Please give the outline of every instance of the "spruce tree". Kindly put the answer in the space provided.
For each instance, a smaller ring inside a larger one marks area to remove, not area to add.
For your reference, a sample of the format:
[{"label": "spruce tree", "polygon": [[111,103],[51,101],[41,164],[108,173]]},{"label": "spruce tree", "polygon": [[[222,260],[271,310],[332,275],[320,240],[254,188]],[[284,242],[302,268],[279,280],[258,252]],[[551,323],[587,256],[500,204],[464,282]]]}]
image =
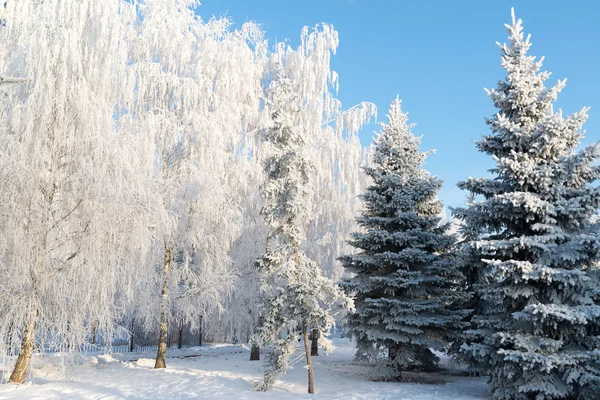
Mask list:
[{"label": "spruce tree", "polygon": [[506,25],[510,35],[508,44],[501,45],[502,65],[507,71],[506,79],[488,93],[499,113],[487,121],[492,132],[476,144],[479,150],[494,157],[496,165],[491,178],[469,179],[458,185],[481,198],[465,208],[455,210],[455,215],[476,231],[485,230],[488,234],[470,243],[471,250],[485,266],[477,293],[485,302],[467,334],[462,350],[473,358],[481,361],[489,377],[494,399],[597,399],[600,392],[600,316],[598,279],[594,279],[600,254],[600,235],[594,217],[600,204],[600,191],[596,183],[600,170],[596,165],[600,151],[597,144],[575,151],[583,136],[582,126],[587,117],[587,107],[567,118],[551,106],[565,84],[564,80],[547,89],[544,83],[551,74],[540,71],[542,62],[527,54],[530,47],[529,37],[524,38],[521,20],[516,21],[513,12],[511,25]]},{"label": "spruce tree", "polygon": [[314,378],[309,339],[309,329],[320,331],[322,339],[320,344],[329,350],[330,341],[324,339],[335,322],[332,315],[334,306],[345,307],[345,297],[329,278],[324,277],[315,262],[306,255],[303,246],[306,239],[308,183],[312,167],[306,156],[306,145],[302,132],[297,123],[302,107],[292,81],[287,75],[283,66],[278,66],[267,92],[267,105],[270,111],[272,123],[265,135],[265,140],[271,152],[265,163],[267,181],[262,189],[263,205],[262,212],[270,228],[267,240],[266,252],[257,265],[261,275],[261,320],[253,341],[257,345],[270,345],[266,358],[267,369],[262,380],[256,383],[255,388],[262,391],[269,390],[281,374],[285,373],[292,363],[291,359],[299,339],[303,340],[308,378],[308,393],[314,393]]},{"label": "spruce tree", "polygon": [[348,316],[347,325],[357,344],[357,359],[374,357],[387,349],[388,363],[399,377],[402,370],[410,369],[431,370],[436,368],[438,359],[431,350],[445,348],[448,335],[457,325],[462,317],[461,312],[451,312],[448,307],[461,295],[452,288],[461,277],[447,253],[456,240],[448,232],[449,224],[440,224],[442,205],[436,196],[442,184],[441,180],[424,170],[423,163],[430,152],[422,153],[419,148],[420,138],[413,135],[406,114],[402,113],[400,100],[396,99],[391,105],[387,124],[382,123],[382,129],[375,141],[372,166],[365,168],[365,173],[373,179],[363,196],[366,211],[356,220],[365,231],[354,233],[350,244],[360,251],[356,254],[340,257],[344,267],[354,276],[344,280],[343,285],[354,298],[356,311]]}]

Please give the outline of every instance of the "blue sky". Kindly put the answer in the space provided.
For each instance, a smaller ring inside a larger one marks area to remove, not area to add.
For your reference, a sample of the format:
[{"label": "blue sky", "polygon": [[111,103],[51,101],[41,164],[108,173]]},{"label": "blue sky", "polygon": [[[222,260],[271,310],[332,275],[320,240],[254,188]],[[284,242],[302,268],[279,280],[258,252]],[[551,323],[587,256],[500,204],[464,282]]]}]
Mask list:
[{"label": "blue sky", "polygon": [[[438,151],[427,160],[426,169],[445,180],[440,196],[447,206],[459,206],[464,203],[465,193],[456,188],[456,182],[471,176],[483,176],[492,165],[490,157],[477,152],[472,141],[489,132],[483,120],[496,112],[482,89],[495,87],[498,80],[505,78],[496,41],[503,43],[508,39],[504,24],[510,22],[510,8],[515,7],[517,17],[523,19],[526,33],[531,33],[533,45],[530,54],[545,57],[544,67],[553,73],[549,83],[564,78],[568,80],[557,104],[567,115],[585,106],[591,107],[587,124],[585,144],[600,140],[600,72],[600,51],[600,0],[536,1],[473,0],[468,1],[432,0],[205,0],[197,12],[206,20],[211,16],[227,15],[238,24],[251,20],[261,24],[271,42],[289,39],[291,46],[298,46],[301,28],[323,22],[332,23],[340,34],[340,45],[332,63],[340,78],[339,98],[346,108],[362,101],[374,102],[378,106],[380,120],[384,118],[390,102],[398,94],[411,121],[417,123],[414,132],[423,136],[423,150],[434,148]],[[372,124],[360,133],[362,143],[368,145],[378,127]]]}]

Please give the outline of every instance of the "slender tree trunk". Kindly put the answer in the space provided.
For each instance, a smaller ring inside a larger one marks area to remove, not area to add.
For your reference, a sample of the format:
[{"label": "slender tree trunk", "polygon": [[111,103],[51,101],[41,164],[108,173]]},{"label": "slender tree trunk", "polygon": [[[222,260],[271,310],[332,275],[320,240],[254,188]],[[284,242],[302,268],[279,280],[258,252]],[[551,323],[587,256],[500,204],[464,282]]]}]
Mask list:
[{"label": "slender tree trunk", "polygon": [[302,330],[305,350],[307,366],[308,368],[308,394],[314,394],[314,374],[312,361],[309,342],[308,327],[306,321],[303,321]]},{"label": "slender tree trunk", "polygon": [[9,356],[13,355],[13,340],[12,342],[14,331],[14,323],[11,322],[8,329],[8,337],[6,349],[6,356]]},{"label": "slender tree trunk", "polygon": [[166,356],[167,348],[168,326],[170,310],[169,303],[169,273],[171,265],[172,249],[171,245],[166,245],[164,255],[163,278],[163,283],[161,295],[161,312],[160,316],[159,339],[157,354],[154,368],[166,368]]},{"label": "slender tree trunk", "polygon": [[[29,302],[27,319],[22,338],[20,350],[16,363],[9,379],[9,383],[23,384],[29,369],[34,347],[36,326],[39,313],[39,303],[36,302],[39,285],[37,277],[37,271],[41,270],[43,263],[43,253],[46,251],[48,226],[48,212],[43,214],[43,220],[42,225],[45,229],[46,234],[42,234],[38,249],[34,254],[35,263],[31,267],[29,271],[31,282],[31,289],[32,293]],[[56,184],[52,184],[46,198],[49,207],[51,205],[57,188]],[[30,211],[27,223],[27,232],[31,223],[31,209]]]},{"label": "slender tree trunk", "polygon": [[251,349],[250,357],[250,361],[256,361],[260,360],[260,346],[254,343],[253,342]]},{"label": "slender tree trunk", "polygon": [[203,321],[203,317],[201,314],[200,318],[199,329],[199,346],[202,346],[203,340],[203,334],[202,327]]},{"label": "slender tree trunk", "polygon": [[98,326],[94,325],[92,331],[91,344],[95,344],[96,340],[96,335],[97,327]]},{"label": "slender tree trunk", "polygon": [[25,382],[25,379],[28,372],[33,352],[35,337],[35,332],[38,314],[37,310],[31,309],[29,312],[29,317],[24,330],[20,351],[15,366],[9,379],[9,382],[21,384]]},{"label": "slender tree trunk", "polygon": [[[252,342],[251,352],[250,357],[250,361],[259,361],[260,359],[260,347],[261,346],[256,343]],[[263,319],[262,316],[259,316],[258,322],[256,326],[254,327],[254,331],[255,335],[257,334],[259,327],[261,327],[263,323]]]},{"label": "slender tree trunk", "polygon": [[319,329],[313,327],[312,334],[311,352],[311,356],[319,356],[318,345],[318,341],[320,333]]},{"label": "slender tree trunk", "polygon": [[183,321],[181,321],[180,324],[178,335],[178,349],[181,349],[183,344]]},{"label": "slender tree trunk", "polygon": [[130,352],[133,352],[134,348],[134,337],[135,339],[134,332],[134,319],[132,319],[131,324],[130,338],[129,349]]}]

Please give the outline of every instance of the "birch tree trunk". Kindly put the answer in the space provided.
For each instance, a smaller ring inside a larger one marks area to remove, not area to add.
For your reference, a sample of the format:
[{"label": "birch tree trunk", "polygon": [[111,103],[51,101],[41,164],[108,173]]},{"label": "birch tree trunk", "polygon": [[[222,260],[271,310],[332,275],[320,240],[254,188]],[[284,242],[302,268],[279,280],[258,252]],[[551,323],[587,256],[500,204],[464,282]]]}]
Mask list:
[{"label": "birch tree trunk", "polygon": [[[48,220],[48,214],[45,213],[42,224],[44,228],[37,251],[32,257],[35,261],[30,268],[29,272],[31,280],[31,291],[27,313],[27,318],[25,327],[23,333],[20,350],[16,363],[9,379],[9,383],[16,383],[20,384],[24,383],[29,369],[35,342],[35,333],[40,307],[38,300],[39,296],[40,284],[38,278],[39,274],[38,271],[42,270],[43,260],[42,254],[46,249],[47,244]],[[52,184],[45,199],[49,205],[51,205],[57,188],[56,184]],[[27,232],[30,232],[32,212],[28,214],[27,228]]]},{"label": "birch tree trunk", "polygon": [[314,374],[312,361],[309,342],[308,327],[306,321],[303,321],[302,328],[303,337],[305,350],[308,373],[308,394],[314,394]]},{"label": "birch tree trunk", "polygon": [[311,356],[319,356],[318,347],[318,340],[320,332],[319,329],[313,328],[312,333],[311,353]]},{"label": "birch tree trunk", "polygon": [[15,366],[9,379],[9,383],[16,383],[21,384],[25,382],[25,379],[28,372],[33,352],[35,337],[35,332],[38,314],[37,309],[31,308],[29,312],[28,320],[24,331],[20,351]]},{"label": "birch tree trunk", "polygon": [[165,247],[163,271],[163,283],[161,295],[161,312],[160,316],[159,339],[157,354],[154,368],[166,368],[167,336],[168,338],[168,325],[170,313],[169,288],[169,275],[172,258],[172,247],[170,244]]}]

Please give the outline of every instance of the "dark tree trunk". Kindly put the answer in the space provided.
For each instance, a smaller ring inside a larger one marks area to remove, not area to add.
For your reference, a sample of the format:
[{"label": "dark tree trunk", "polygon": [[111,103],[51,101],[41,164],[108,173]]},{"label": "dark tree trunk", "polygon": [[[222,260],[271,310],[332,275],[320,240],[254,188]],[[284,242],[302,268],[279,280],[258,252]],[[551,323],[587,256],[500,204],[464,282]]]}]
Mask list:
[{"label": "dark tree trunk", "polygon": [[260,346],[256,344],[252,344],[250,356],[250,361],[259,361],[260,359]]},{"label": "dark tree trunk", "polygon": [[[260,359],[260,345],[257,345],[259,344],[253,342],[252,344],[250,357],[250,361],[259,361]],[[259,327],[261,327],[263,323],[263,318],[259,317],[257,326],[256,324],[254,328],[255,335],[257,334]],[[252,337],[251,338],[251,340],[255,340]]]},{"label": "dark tree trunk", "polygon": [[203,322],[203,316],[200,316],[199,333],[199,346],[202,346],[203,338],[202,324]]},{"label": "dark tree trunk", "polygon": [[393,344],[388,347],[388,361],[393,361],[396,357],[399,349],[399,345],[397,344]]},{"label": "dark tree trunk", "polygon": [[91,344],[95,344],[96,340],[96,335],[97,327],[98,326],[94,325],[92,331]]},{"label": "dark tree trunk", "polygon": [[311,353],[311,356],[319,356],[318,343],[318,341],[320,333],[319,329],[313,328],[312,333]]},{"label": "dark tree trunk", "polygon": [[308,374],[308,394],[314,394],[314,374],[312,361],[309,342],[308,327],[306,321],[304,321],[302,326],[302,330],[305,350]]},{"label": "dark tree trunk", "polygon": [[183,320],[180,324],[178,336],[178,349],[181,349],[183,344]]},{"label": "dark tree trunk", "polygon": [[129,351],[132,352],[133,352],[134,348],[134,320],[132,319],[131,325],[130,338]]}]

